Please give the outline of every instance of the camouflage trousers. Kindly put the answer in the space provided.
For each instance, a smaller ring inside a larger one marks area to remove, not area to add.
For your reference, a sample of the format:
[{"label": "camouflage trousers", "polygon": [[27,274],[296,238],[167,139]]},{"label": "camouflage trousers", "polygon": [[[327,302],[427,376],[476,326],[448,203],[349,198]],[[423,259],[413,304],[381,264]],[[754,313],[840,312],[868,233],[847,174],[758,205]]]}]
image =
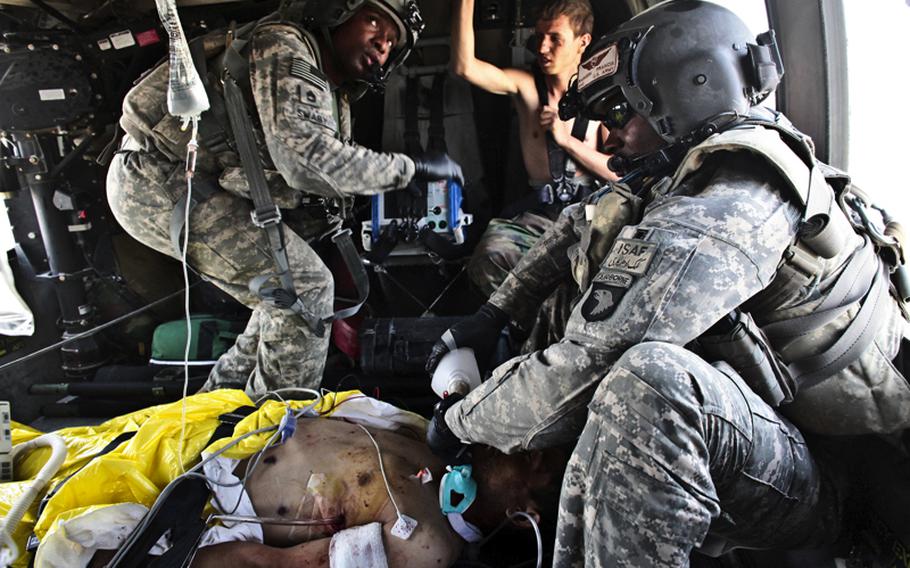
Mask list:
[{"label": "camouflage trousers", "polygon": [[559,212],[558,208],[548,207],[523,212],[509,219],[493,219],[479,241],[467,265],[467,274],[485,297],[489,297],[499,286],[522,257],[554,222]]},{"label": "camouflage trousers", "polygon": [[554,566],[687,567],[690,552],[701,545],[703,552],[719,554],[734,545],[758,548],[796,548],[827,542],[837,536],[840,515],[836,487],[809,453],[803,437],[795,427],[757,397],[727,365],[712,366],[682,347],[657,342],[636,345],[621,357],[598,388],[590,404],[588,419],[569,463],[563,483],[558,522]]},{"label": "camouflage trousers", "polygon": [[[276,271],[265,233],[251,223],[252,202],[225,191],[217,191],[214,195],[194,208],[189,221],[188,263],[205,278],[253,310],[249,323],[232,348],[219,359],[203,388],[208,390],[225,386],[244,386],[252,396],[281,387],[318,387],[323,373],[329,340],[329,330],[321,337],[314,335],[301,317],[264,304],[247,287],[253,277]],[[139,151],[122,151],[115,155],[108,174],[107,187],[111,209],[118,221],[129,234],[144,244],[166,255],[179,258],[170,241],[169,229],[174,205],[186,191],[182,165],[174,165],[150,153]],[[311,312],[322,317],[332,314],[334,289],[332,274],[309,244],[295,232],[285,227],[285,243],[296,289]]]}]

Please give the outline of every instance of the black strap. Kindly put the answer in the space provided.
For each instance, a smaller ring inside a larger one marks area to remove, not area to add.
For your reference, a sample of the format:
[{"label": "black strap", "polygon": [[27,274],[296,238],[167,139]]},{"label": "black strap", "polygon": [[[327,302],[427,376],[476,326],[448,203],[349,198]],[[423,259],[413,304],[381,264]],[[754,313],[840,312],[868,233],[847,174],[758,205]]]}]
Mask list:
[{"label": "black strap", "polygon": [[406,79],[405,86],[405,96],[404,100],[405,104],[404,141],[406,153],[413,156],[419,155],[423,152],[423,148],[420,139],[418,115],[419,107],[419,78],[415,76],[411,76]]},{"label": "black strap", "polygon": [[444,107],[445,98],[444,91],[447,74],[446,72],[435,75],[430,93],[430,119],[428,131],[428,137],[427,150],[435,152],[447,153],[447,146],[445,138],[445,131],[444,120],[445,116]]},{"label": "black strap", "polygon": [[210,108],[202,114],[199,124],[199,138],[201,146],[216,154],[229,150],[232,141],[229,135],[230,129],[229,121],[222,94],[213,87],[213,83],[209,75],[204,44],[204,36],[192,41],[189,45],[193,63],[202,82],[209,100]]},{"label": "black strap", "polygon": [[[575,175],[574,168],[571,173],[566,170],[571,162],[563,148],[556,143],[551,133],[548,130],[545,134],[548,156],[549,171],[552,180],[557,183],[561,183]],[[532,69],[536,88],[541,108],[549,102],[549,95],[544,76],[539,67],[535,65]],[[588,126],[588,119],[579,117],[575,119],[572,130],[572,136],[579,140],[584,141]]]},{"label": "black strap", "polygon": [[338,310],[333,314],[332,319],[342,319],[350,317],[356,314],[366,301],[369,294],[369,278],[359,254],[353,243],[350,228],[334,232],[330,238],[339,251],[346,267],[350,274],[358,295],[353,304],[346,308]]},{"label": "black strap", "polygon": [[[166,498],[166,502],[157,508],[141,533],[133,535],[124,543],[125,551],[118,552],[115,562],[110,563],[108,568],[137,568],[143,566],[178,568],[183,566],[205,529],[205,522],[201,519],[201,514],[211,494],[205,480],[197,477],[183,477],[178,480]],[[217,440],[231,435],[237,423],[258,409],[253,406],[242,406],[219,416],[220,423],[213,432],[204,447],[208,447]],[[148,552],[166,531],[171,531],[172,546],[161,557],[149,561]]]},{"label": "black strap", "polygon": [[853,254],[829,290],[825,299],[811,313],[780,321],[767,324],[762,328],[771,342],[781,351],[785,348],[784,343],[801,337],[821,327],[837,318],[868,293],[880,265],[871,242],[867,237],[863,246]]},{"label": "black strap", "polygon": [[[236,78],[238,73],[246,86],[250,80],[248,66],[240,51],[245,43],[243,40],[234,40],[224,53],[223,68],[224,105],[229,123],[228,127],[240,158],[253,203],[252,222],[265,232],[277,272],[254,277],[249,284],[249,290],[267,304],[299,314],[314,334],[321,337],[325,334],[326,324],[335,319],[349,317],[358,311],[365,301],[369,293],[369,281],[358,254],[350,240],[350,230],[339,231],[332,235],[332,241],[339,249],[357,288],[358,296],[356,304],[326,317],[320,317],[309,310],[296,292],[287,254],[284,229],[280,210],[272,199],[263,167],[253,135],[255,131],[244,96],[244,90]],[[280,285],[275,287],[265,287],[266,282],[276,277]]]}]

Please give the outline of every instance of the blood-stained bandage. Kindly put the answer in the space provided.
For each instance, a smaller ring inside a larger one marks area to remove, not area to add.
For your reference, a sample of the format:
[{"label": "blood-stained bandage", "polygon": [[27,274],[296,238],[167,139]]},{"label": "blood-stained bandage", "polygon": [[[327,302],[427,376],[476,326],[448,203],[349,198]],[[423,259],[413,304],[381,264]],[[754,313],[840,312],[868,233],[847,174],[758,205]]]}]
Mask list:
[{"label": "blood-stained bandage", "polygon": [[329,549],[330,568],[388,568],[387,557],[384,549],[382,525],[377,522],[343,530],[335,534],[332,538]]}]

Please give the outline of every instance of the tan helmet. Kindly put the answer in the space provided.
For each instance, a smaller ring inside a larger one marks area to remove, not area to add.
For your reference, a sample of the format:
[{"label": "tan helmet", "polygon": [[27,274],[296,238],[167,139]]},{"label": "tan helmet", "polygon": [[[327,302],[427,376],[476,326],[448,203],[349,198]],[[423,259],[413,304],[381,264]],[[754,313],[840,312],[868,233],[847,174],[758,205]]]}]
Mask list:
[{"label": "tan helmet", "polygon": [[365,80],[371,87],[381,88],[391,73],[405,60],[412,50],[425,26],[416,0],[307,0],[303,5],[300,19],[305,27],[312,29],[330,30],[344,23],[366,4],[373,5],[388,15],[397,26],[399,31],[399,41],[393,48],[386,62],[375,75]]}]

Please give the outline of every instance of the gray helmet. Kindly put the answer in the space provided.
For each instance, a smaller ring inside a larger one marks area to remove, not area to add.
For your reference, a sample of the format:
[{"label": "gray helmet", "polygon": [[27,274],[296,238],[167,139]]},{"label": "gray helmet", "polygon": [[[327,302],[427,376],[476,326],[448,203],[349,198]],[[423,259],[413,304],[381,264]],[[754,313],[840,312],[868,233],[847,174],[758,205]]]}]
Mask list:
[{"label": "gray helmet", "polygon": [[368,4],[377,8],[388,15],[398,28],[399,34],[398,44],[393,47],[386,62],[368,82],[373,87],[380,88],[393,71],[402,64],[414,47],[425,25],[415,0],[306,0],[305,4],[297,2],[297,6],[302,6],[302,13],[299,17],[305,26],[312,29],[330,30],[344,23],[363,7]]},{"label": "gray helmet", "polygon": [[777,87],[784,70],[772,30],[754,39],[741,19],[732,12],[714,3],[698,0],[668,0],[641,13],[589,47],[579,70],[576,82],[562,105],[562,116],[580,113],[592,119],[602,120],[609,126],[622,126],[634,112],[644,117],[667,143],[697,142],[698,132],[714,120],[729,124],[748,114],[751,107],[765,99]]}]

